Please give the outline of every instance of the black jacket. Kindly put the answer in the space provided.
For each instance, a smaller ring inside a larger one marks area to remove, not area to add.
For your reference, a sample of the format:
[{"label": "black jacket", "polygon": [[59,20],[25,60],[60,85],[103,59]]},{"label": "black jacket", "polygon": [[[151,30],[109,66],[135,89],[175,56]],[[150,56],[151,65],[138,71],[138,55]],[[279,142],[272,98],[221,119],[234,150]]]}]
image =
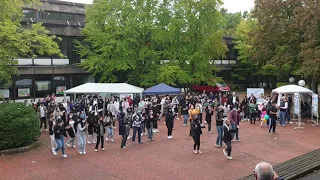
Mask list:
[{"label": "black jacket", "polygon": [[199,122],[200,121],[192,121],[191,124],[191,136],[194,137],[201,136],[199,135],[203,133],[202,132],[201,128],[202,128]]},{"label": "black jacket", "polygon": [[165,120],[167,128],[173,128],[173,124],[174,118],[175,117],[172,112],[171,113],[167,113],[166,116]]},{"label": "black jacket", "polygon": [[216,125],[218,126],[222,126],[223,124],[223,120],[224,116],[223,118],[224,111],[222,108],[220,111],[219,109],[216,113]]},{"label": "black jacket", "polygon": [[61,139],[61,135],[67,137],[67,136],[65,132],[65,127],[63,125],[61,126],[56,125],[54,128],[54,131],[53,131],[55,135],[55,139]]},{"label": "black jacket", "polygon": [[228,142],[230,142],[232,139],[232,133],[236,132],[234,131],[236,130],[230,129],[232,128],[226,125],[224,125],[223,129],[224,127],[223,141]]},{"label": "black jacket", "polygon": [[[100,132],[101,125],[97,123],[95,125],[97,136],[100,136],[101,135]],[[106,124],[104,123],[102,123],[103,127],[103,134],[105,134],[105,128]]]}]

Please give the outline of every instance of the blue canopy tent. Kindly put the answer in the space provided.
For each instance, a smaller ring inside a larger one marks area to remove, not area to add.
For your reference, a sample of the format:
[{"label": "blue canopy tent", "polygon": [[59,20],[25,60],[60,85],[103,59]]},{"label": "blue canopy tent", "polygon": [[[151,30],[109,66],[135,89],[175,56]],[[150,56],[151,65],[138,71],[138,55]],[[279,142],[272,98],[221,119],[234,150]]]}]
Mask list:
[{"label": "blue canopy tent", "polygon": [[180,90],[179,88],[175,88],[163,83],[161,83],[157,85],[149,88],[144,91],[143,90],[143,95],[158,95],[175,94],[180,94]]}]

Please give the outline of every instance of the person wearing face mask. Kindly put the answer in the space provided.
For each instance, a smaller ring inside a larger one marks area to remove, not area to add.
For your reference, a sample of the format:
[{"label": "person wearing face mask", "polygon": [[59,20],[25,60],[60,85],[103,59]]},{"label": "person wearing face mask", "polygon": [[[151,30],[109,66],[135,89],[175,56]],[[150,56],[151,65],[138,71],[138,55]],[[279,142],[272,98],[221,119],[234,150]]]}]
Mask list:
[{"label": "person wearing face mask", "polygon": [[88,126],[88,123],[86,123],[86,119],[80,119],[78,123],[77,124],[77,133],[76,133],[78,145],[78,150],[80,155],[85,154],[86,154],[86,149],[85,151],[86,145],[86,138],[85,131]]},{"label": "person wearing face mask", "polygon": [[94,129],[95,118],[94,113],[96,112],[92,111],[91,111],[88,117],[88,139],[87,137],[88,141],[88,144],[91,144],[91,140],[94,143],[96,143],[94,136],[95,127]]},{"label": "person wearing face mask", "polygon": [[202,128],[204,128],[204,126],[201,126],[200,121],[199,123],[198,117],[196,114],[193,118],[193,120],[191,122],[191,136],[193,137],[194,143],[194,152],[195,154],[199,153],[203,153],[200,150],[200,137],[202,133],[201,127]]},{"label": "person wearing face mask", "polygon": [[175,113],[174,115],[171,108],[169,108],[167,114],[166,112],[166,117],[165,119],[166,125],[168,132],[168,137],[166,138],[171,139],[173,138],[172,133],[173,125],[174,125],[173,121],[174,123],[174,119],[176,115]]},{"label": "person wearing face mask", "polygon": [[53,114],[50,114],[49,125],[49,132],[51,144],[51,149],[54,150],[57,146],[55,140],[55,138],[54,134],[53,129],[56,124],[56,122]]},{"label": "person wearing face mask", "polygon": [[[71,147],[75,148],[76,147],[75,144],[75,121],[73,119],[73,114],[70,114],[69,117],[69,121],[68,119],[66,130],[67,128],[68,135],[69,133],[70,138],[67,142],[66,145],[69,147],[73,146]],[[72,143],[72,145],[69,144]]]},{"label": "person wearing face mask", "polygon": [[95,127],[97,131],[97,142],[95,148],[95,152],[99,151],[98,150],[98,148],[101,140],[101,149],[102,151],[106,150],[104,148],[104,141],[105,127],[106,125],[102,118],[103,117],[99,117],[99,119],[95,125]]},{"label": "person wearing face mask", "polygon": [[59,120],[58,118],[57,123],[54,127],[54,133],[55,139],[57,146],[56,148],[52,150],[52,153],[55,155],[57,155],[57,151],[61,149],[62,153],[62,158],[67,158],[67,154],[66,156],[65,152],[64,137],[66,137],[65,128],[63,124],[63,122],[60,118]]},{"label": "person wearing face mask", "polygon": [[133,121],[132,125],[133,127],[133,131],[132,144],[136,143],[135,142],[136,135],[138,132],[138,143],[141,144],[142,144],[142,140],[141,136],[142,132],[142,117],[140,111],[139,111],[135,113],[134,113],[132,117],[132,121]]},{"label": "person wearing face mask", "polygon": [[222,146],[223,130],[223,125],[224,111],[223,106],[219,105],[218,104],[216,115],[216,126],[218,135],[216,141],[216,147],[219,148]]},{"label": "person wearing face mask", "polygon": [[123,136],[122,137],[122,139],[120,147],[121,149],[125,149],[126,147],[127,136],[126,129],[127,126],[125,118],[125,113],[121,110],[118,114],[119,131],[119,135]]}]

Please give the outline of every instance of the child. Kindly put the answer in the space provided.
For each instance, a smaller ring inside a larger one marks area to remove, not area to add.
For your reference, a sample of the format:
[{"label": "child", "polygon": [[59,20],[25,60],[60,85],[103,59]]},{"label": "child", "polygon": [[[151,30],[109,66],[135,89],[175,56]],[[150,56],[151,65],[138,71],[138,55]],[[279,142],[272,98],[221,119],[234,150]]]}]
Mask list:
[{"label": "child", "polygon": [[108,111],[106,116],[105,119],[106,126],[108,127],[107,131],[108,129],[108,134],[106,138],[106,141],[109,141],[109,138],[111,138],[111,141],[114,142],[113,135],[113,125],[114,119],[111,112]]},{"label": "child", "polygon": [[266,108],[264,106],[261,111],[261,123],[260,127],[262,127],[264,123],[264,122],[268,121],[265,119],[265,117],[267,114]]}]

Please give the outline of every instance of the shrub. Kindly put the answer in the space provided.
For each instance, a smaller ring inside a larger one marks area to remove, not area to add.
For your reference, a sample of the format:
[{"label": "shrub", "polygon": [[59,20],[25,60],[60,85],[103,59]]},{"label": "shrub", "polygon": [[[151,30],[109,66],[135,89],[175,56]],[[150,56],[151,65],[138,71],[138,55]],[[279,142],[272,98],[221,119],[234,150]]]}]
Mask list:
[{"label": "shrub", "polygon": [[31,144],[36,141],[40,134],[39,123],[39,119],[37,114],[32,107],[24,105],[23,103],[1,103],[0,106],[0,150],[16,148],[23,147]]}]

